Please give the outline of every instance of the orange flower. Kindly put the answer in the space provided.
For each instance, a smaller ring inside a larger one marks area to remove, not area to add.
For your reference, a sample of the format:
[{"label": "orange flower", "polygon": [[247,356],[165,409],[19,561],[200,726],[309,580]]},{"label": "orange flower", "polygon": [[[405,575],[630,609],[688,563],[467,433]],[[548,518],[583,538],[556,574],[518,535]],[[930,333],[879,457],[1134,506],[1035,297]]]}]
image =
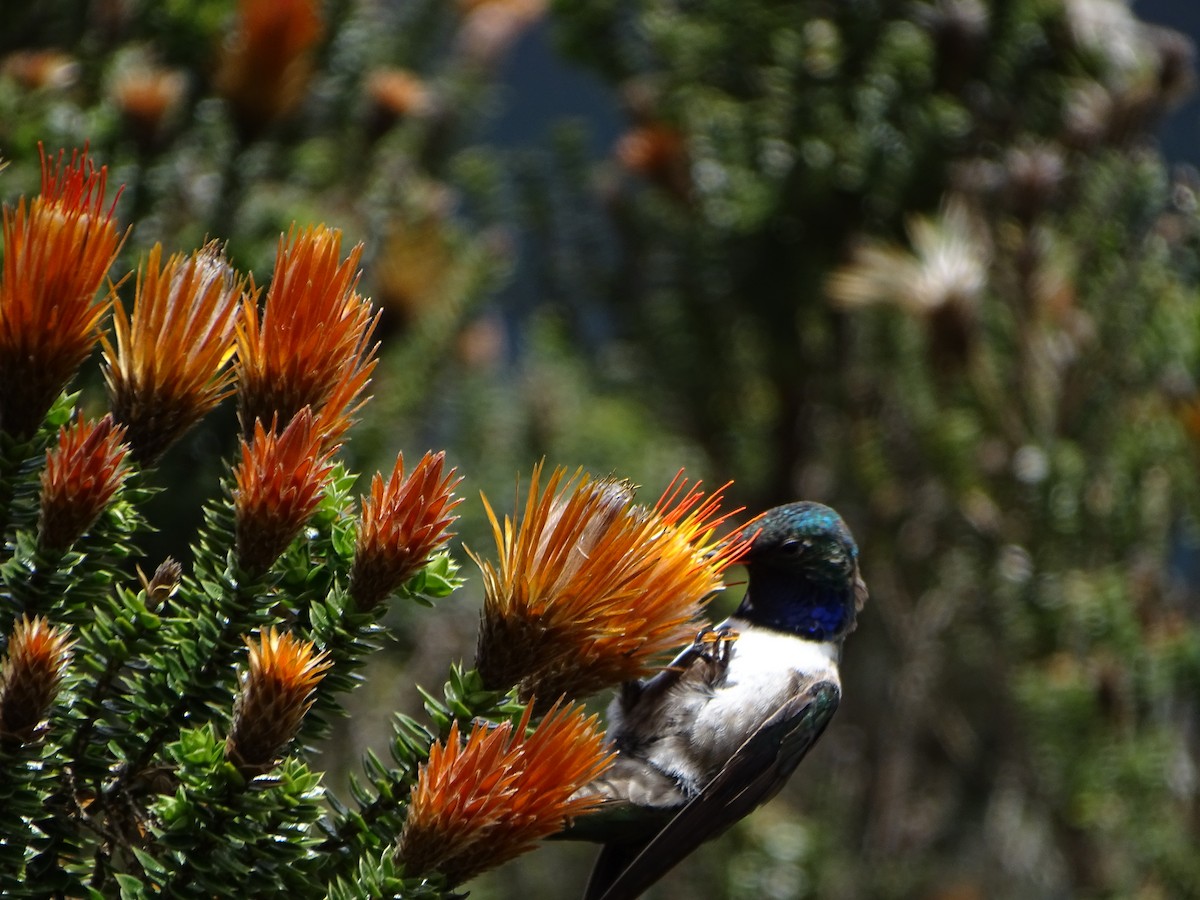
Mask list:
[{"label": "orange flower", "polygon": [[518,725],[477,723],[463,744],[455,721],[445,742],[435,744],[419,773],[395,855],[409,877],[441,873],[453,886],[532,849],[538,840],[562,829],[567,818],[587,813],[600,803],[599,797],[572,797],[577,790],[605,772],[613,756],[605,752],[595,716],[585,717],[581,707],[559,708],[557,703],[532,733],[526,735],[531,712],[527,709]]},{"label": "orange flower", "polygon": [[462,500],[451,493],[461,480],[453,469],[443,477],[444,453],[425,454],[411,474],[405,479],[403,458],[400,454],[386,486],[378,472],[372,479],[370,496],[363,499],[355,558],[350,577],[350,592],[359,610],[370,610],[425,565],[432,553],[453,535],[447,530],[456,517],[451,513]]},{"label": "orange flower", "polygon": [[168,447],[229,393],[234,373],[226,367],[233,356],[237,315],[248,284],[226,262],[218,244],[211,242],[187,257],[176,253],[161,265],[162,247],[156,243],[139,273],[133,315],[129,316],[118,298],[114,311],[115,348],[106,336],[103,340],[106,381],[114,415],[128,430],[134,456],[143,466],[154,463]]},{"label": "orange flower", "polygon": [[268,124],[286,117],[296,109],[305,97],[313,68],[313,50],[325,31],[316,0],[240,0],[238,25],[222,58],[215,80],[217,90],[231,103],[236,121],[245,133],[255,134]]},{"label": "orange flower", "polygon": [[458,5],[464,16],[456,40],[457,52],[468,62],[476,66],[487,67],[495,66],[529,28],[545,15],[548,0],[460,0]]},{"label": "orange flower", "polygon": [[0,65],[0,74],[10,75],[25,90],[33,91],[49,89],[61,91],[74,85],[78,80],[81,67],[75,58],[60,50],[46,49],[48,50],[24,50],[15,52],[6,57]]},{"label": "orange flower", "polygon": [[325,479],[332,467],[330,460],[332,449],[324,450],[320,425],[306,406],[296,415],[282,432],[266,431],[260,422],[255,423],[255,434],[250,442],[242,441],[242,459],[234,474],[235,536],[237,560],[242,569],[251,574],[264,573],[287,547],[319,504]]},{"label": "orange flower", "polygon": [[654,659],[691,639],[704,602],[722,586],[722,574],[748,546],[744,539],[718,539],[714,534],[729,515],[717,517],[722,490],[708,498],[679,475],[654,509],[633,505],[633,489],[628,483],[609,479],[594,481],[578,472],[563,484],[565,469],[556,469],[542,492],[539,465],[534,472],[519,529],[506,517],[502,527],[485,498],[500,557],[498,568],[475,557],[483,572],[485,601],[476,665],[488,686],[499,689],[517,684],[523,696],[582,696],[647,673]]},{"label": "orange flower", "polygon": [[247,638],[249,660],[235,705],[232,727],[226,743],[226,756],[245,777],[254,777],[271,770],[284,747],[296,734],[303,718],[312,705],[314,691],[332,664],[325,652],[316,653],[313,643],[298,640],[290,635],[268,628],[260,634],[258,644]]},{"label": "orange flower", "polygon": [[41,496],[37,543],[42,550],[65,551],[93,525],[128,475],[128,469],[122,464],[129,447],[123,441],[125,432],[122,426],[115,424],[110,414],[95,422],[75,421],[59,430],[58,443],[46,453],[46,462],[41,474]]},{"label": "orange flower", "polygon": [[682,200],[686,200],[691,193],[688,152],[685,137],[678,129],[664,123],[651,121],[634,127],[619,139],[616,149],[616,155],[622,166],[670,191]]},{"label": "orange flower", "polygon": [[286,242],[281,238],[273,276],[260,319],[253,300],[246,299],[237,335],[240,416],[244,433],[252,434],[255,421],[270,423],[276,414],[284,425],[304,406],[309,406],[324,419],[326,446],[334,445],[350,425],[350,418],[366,400],[358,400],[374,371],[376,346],[370,343],[379,315],[372,315],[370,303],[355,292],[361,245],[354,247],[346,259],[340,262],[341,232],[320,226],[291,230]]},{"label": "orange flower", "polygon": [[387,226],[381,251],[374,263],[375,298],[387,312],[387,322],[405,330],[411,328],[444,299],[454,276],[457,253],[453,234],[443,213],[435,207],[439,198],[430,197],[430,208],[410,217],[397,219]]},{"label": "orange flower", "polygon": [[113,80],[111,91],[113,103],[123,118],[129,131],[143,150],[150,150],[159,145],[166,131],[166,127],[181,107],[187,91],[187,77],[182,71],[164,68],[145,61],[118,71]]},{"label": "orange flower", "polygon": [[40,617],[31,619],[23,615],[16,623],[8,644],[7,656],[0,668],[0,744],[11,746],[33,740],[39,725],[45,718],[58,689],[70,659],[73,642],[68,641],[68,630],[52,628],[47,619]]},{"label": "orange flower", "polygon": [[53,165],[42,155],[42,193],[27,206],[23,198],[14,211],[5,205],[3,212],[4,255],[3,276],[0,280],[0,383],[8,386],[0,403],[0,428],[12,435],[24,438],[32,434],[70,377],[90,353],[97,337],[98,325],[107,308],[107,297],[99,303],[94,300],[123,241],[112,220],[113,208],[105,209],[106,168],[96,171],[86,152],[73,154],[70,164],[64,166],[62,153]]},{"label": "orange flower", "polygon": [[382,67],[372,70],[366,77],[363,88],[370,105],[370,126],[374,135],[380,135],[395,124],[408,118],[428,116],[435,108],[434,95],[427,83],[414,73],[404,69],[389,67]]},{"label": "orange flower", "polygon": [[544,14],[546,7],[546,0],[458,0],[457,6],[463,15],[469,15],[487,9],[503,9],[514,15],[520,15],[533,17]]}]

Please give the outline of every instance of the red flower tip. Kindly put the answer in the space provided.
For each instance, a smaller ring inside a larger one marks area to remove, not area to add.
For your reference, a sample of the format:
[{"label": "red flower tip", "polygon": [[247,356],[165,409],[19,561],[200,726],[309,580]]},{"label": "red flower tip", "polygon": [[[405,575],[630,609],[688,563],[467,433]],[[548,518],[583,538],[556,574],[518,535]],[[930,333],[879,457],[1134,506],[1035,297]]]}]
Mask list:
[{"label": "red flower tip", "polygon": [[282,432],[266,431],[258,420],[252,441],[242,441],[242,458],[234,474],[235,536],[237,561],[244,571],[256,575],[266,571],[286,548],[318,506],[325,480],[332,467],[330,460],[332,450],[323,449],[322,428],[306,406],[296,415]]},{"label": "red flower tip", "polygon": [[106,168],[96,170],[86,151],[73,154],[69,164],[64,164],[62,152],[53,164],[42,153],[42,193],[27,205],[22,198],[15,211],[6,205],[3,211],[4,258],[0,289],[0,383],[20,386],[20,390],[7,390],[0,402],[0,429],[20,438],[29,437],[38,427],[57,395],[91,351],[109,300],[94,300],[124,240],[113,223],[113,206],[105,208]]},{"label": "red flower tip", "polygon": [[451,514],[461,501],[452,491],[461,481],[453,468],[443,476],[445,453],[425,454],[411,473],[405,478],[403,455],[398,456],[394,469],[386,484],[377,472],[372,479],[370,495],[363,499],[354,564],[351,571],[350,592],[360,610],[370,610],[425,565],[432,554],[453,536],[448,529],[458,516]]},{"label": "red flower tip", "polygon": [[75,421],[60,429],[57,444],[46,452],[46,462],[41,474],[41,495],[38,534],[39,547],[44,550],[61,552],[67,549],[93,525],[127,477],[128,469],[123,463],[129,448],[123,441],[125,432],[122,426],[115,424],[110,414],[95,422]]}]

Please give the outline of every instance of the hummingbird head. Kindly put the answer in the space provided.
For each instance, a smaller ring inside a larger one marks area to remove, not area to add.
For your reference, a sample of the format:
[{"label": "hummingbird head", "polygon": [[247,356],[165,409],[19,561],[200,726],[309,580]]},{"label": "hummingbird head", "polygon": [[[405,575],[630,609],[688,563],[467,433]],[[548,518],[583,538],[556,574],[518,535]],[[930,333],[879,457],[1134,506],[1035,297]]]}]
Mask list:
[{"label": "hummingbird head", "polygon": [[843,520],[833,509],[815,502],[796,502],[771,509],[745,528],[743,535],[754,540],[742,560],[748,574],[747,592],[736,614],[754,624],[789,632],[816,641],[839,641],[855,627],[856,616],[866,599],[866,589],[858,570],[858,547]]}]

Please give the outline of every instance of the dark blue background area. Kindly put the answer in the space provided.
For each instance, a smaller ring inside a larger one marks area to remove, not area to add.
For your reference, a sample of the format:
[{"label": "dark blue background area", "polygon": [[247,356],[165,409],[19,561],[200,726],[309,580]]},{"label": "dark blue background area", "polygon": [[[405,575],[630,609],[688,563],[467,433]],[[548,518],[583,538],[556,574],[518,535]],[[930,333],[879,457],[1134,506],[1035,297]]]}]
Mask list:
[{"label": "dark blue background area", "polygon": [[505,93],[502,97],[504,111],[492,128],[489,139],[502,146],[524,146],[545,140],[551,128],[565,118],[585,121],[594,156],[607,156],[624,124],[614,89],[589,70],[563,59],[553,44],[552,28],[544,19],[528,32],[507,58],[501,78]]},{"label": "dark blue background area", "polygon": [[[1173,112],[1164,124],[1161,133],[1161,147],[1168,161],[1200,164],[1200,94],[1194,92],[1186,103]],[[1189,35],[1194,42],[1200,41],[1200,0],[1144,0],[1133,5],[1134,12],[1145,21],[1170,27]]]},{"label": "dark blue background area", "polygon": [[[544,141],[552,124],[566,117],[586,121],[594,156],[608,156],[625,122],[613,90],[589,71],[569,63],[555,52],[551,29],[544,21],[527,33],[506,61],[502,82],[505,86],[504,112],[489,130],[488,138],[495,144],[508,147],[523,146]],[[1196,92],[1166,119],[1160,133],[1161,149],[1169,162],[1200,164],[1200,92]],[[1133,4],[1133,11],[1145,22],[1163,25],[1183,32],[1200,42],[1200,0],[1142,0]]]}]

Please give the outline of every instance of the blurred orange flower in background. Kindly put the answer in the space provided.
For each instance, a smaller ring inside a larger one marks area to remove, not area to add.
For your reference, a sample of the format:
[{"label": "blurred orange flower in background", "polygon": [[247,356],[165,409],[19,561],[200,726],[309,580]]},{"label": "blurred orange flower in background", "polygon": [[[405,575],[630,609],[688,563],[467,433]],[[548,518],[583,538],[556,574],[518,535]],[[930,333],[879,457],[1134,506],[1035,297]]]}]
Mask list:
[{"label": "blurred orange flower in background", "polygon": [[305,99],[313,70],[313,51],[326,30],[317,3],[312,0],[239,0],[237,26],[222,54],[215,80],[216,89],[231,105],[235,119],[245,134],[255,134],[270,124],[290,115]]},{"label": "blurred orange flower in background", "polygon": [[123,68],[114,74],[110,90],[111,99],[142,151],[148,152],[162,145],[170,130],[168,126],[176,120],[188,92],[188,75],[182,70],[167,68],[148,62]]}]

